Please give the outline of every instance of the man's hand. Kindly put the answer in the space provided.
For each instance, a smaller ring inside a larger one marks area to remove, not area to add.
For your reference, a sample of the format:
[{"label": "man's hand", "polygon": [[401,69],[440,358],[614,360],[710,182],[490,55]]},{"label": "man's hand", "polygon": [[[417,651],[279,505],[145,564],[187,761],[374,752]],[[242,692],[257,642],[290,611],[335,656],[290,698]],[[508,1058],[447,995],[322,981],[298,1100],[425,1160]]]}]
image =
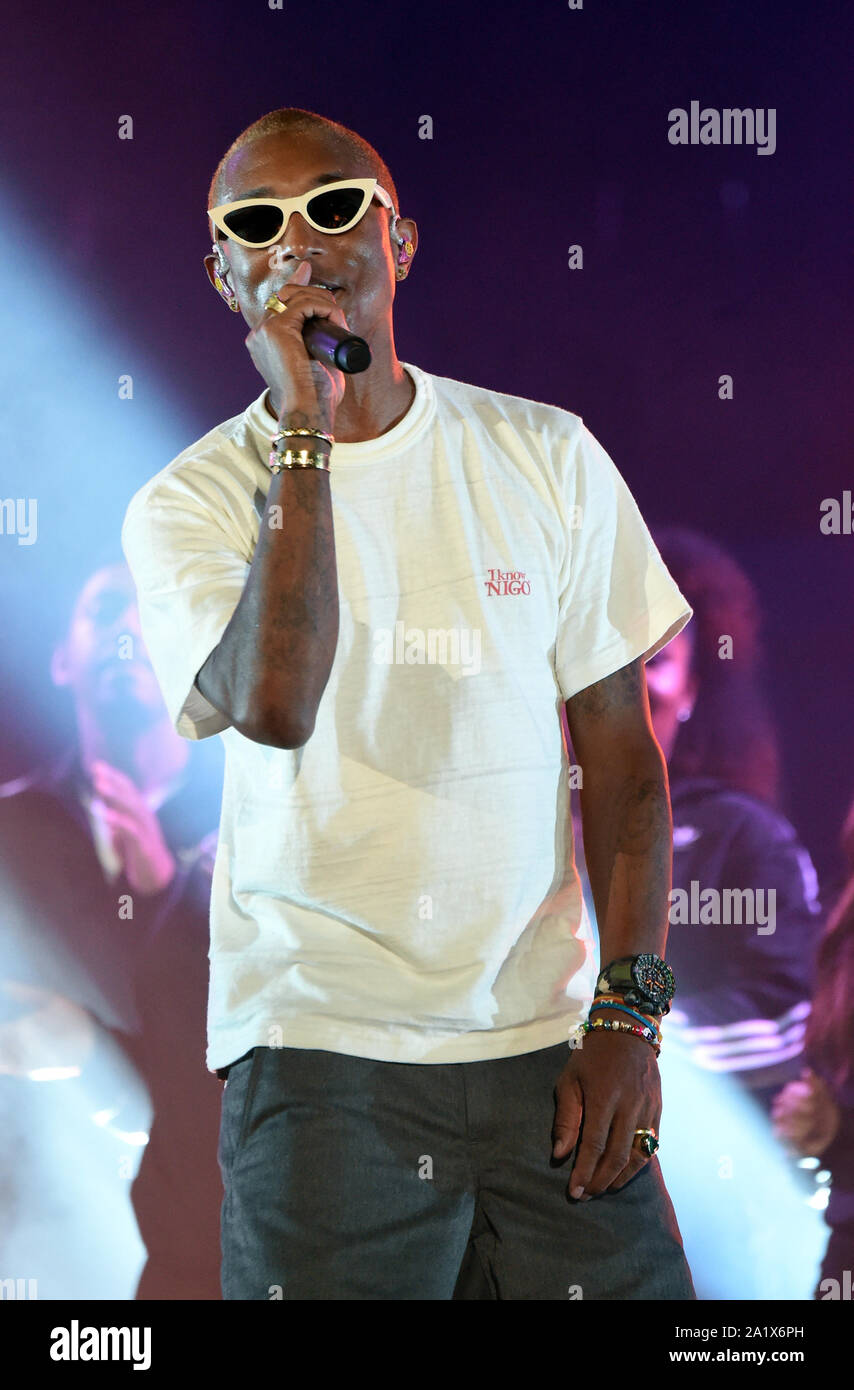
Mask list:
[{"label": "man's hand", "polygon": [[[580,796],[586,866],[595,904],[602,964],[645,952],[662,955],[666,941],[671,874],[672,830],[666,766],[651,725],[643,659],[638,658],[610,676],[578,692],[565,705],[575,761],[584,769]],[[657,1057],[650,1043],[630,1033],[601,1030],[584,1034],[583,1045],[573,1052],[558,1081],[554,1157],[566,1157],[582,1135],[570,1181],[570,1196],[582,1199],[624,1187],[650,1159],[633,1142],[635,1129],[658,1129],[662,1109]],[[630,1022],[625,1013],[603,1009],[594,1016]]]},{"label": "man's hand", "polygon": [[333,434],[336,411],[345,393],[345,378],[343,372],[311,358],[302,336],[303,325],[312,317],[327,318],[339,327],[349,329],[346,319],[330,290],[309,286],[312,270],[310,260],[302,260],[285,285],[274,293],[287,307],[285,314],[267,310],[246,337],[245,343],[255,367],[271,389],[271,403],[275,402],[279,411],[280,427],[290,426],[317,428]]},{"label": "man's hand", "polygon": [[[557,1082],[553,1158],[563,1158],[574,1148],[581,1128],[581,1138],[569,1182],[570,1197],[586,1201],[608,1189],[618,1190],[631,1180],[650,1159],[633,1142],[636,1129],[649,1128],[658,1132],[661,1114],[661,1090],[657,1059],[651,1045],[636,1035],[602,1030],[584,1033],[582,1045],[574,1048]],[[621,1013],[602,1010],[595,1017],[629,1020]]]},{"label": "man's hand", "polygon": [[102,761],[96,761],[92,768],[95,793],[103,803],[105,820],[111,829],[113,847],[122,860],[125,874],[132,887],[144,896],[162,892],[171,882],[176,872],[176,862],[164,840],[156,814],[149,806],[132,780],[119,770]]}]

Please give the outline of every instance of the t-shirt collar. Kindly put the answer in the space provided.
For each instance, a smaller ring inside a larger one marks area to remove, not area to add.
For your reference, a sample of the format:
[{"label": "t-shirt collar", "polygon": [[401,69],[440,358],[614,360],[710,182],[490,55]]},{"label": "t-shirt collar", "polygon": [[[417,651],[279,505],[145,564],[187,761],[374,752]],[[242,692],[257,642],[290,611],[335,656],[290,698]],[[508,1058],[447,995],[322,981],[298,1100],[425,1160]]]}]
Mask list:
[{"label": "t-shirt collar", "polygon": [[[428,427],[435,413],[435,401],[432,383],[429,375],[413,365],[401,362],[401,365],[415,383],[415,394],[407,412],[392,428],[376,438],[359,442],[341,442],[334,445],[332,460],[334,467],[369,464],[383,460],[392,460],[412,444]],[[271,438],[278,428],[277,419],[267,407],[267,387],[249,407],[246,413],[248,423],[257,437],[261,454],[265,461],[269,452]]]}]

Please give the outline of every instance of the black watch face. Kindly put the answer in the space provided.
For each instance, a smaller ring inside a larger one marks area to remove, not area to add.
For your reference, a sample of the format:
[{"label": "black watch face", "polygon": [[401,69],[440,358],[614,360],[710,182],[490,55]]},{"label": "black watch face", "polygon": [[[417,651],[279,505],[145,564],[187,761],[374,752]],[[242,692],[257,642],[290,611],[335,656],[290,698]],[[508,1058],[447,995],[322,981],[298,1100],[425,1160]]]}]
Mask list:
[{"label": "black watch face", "polygon": [[632,968],[632,975],[635,985],[657,1005],[664,1005],[672,998],[675,990],[674,974],[666,963],[654,955],[646,953],[638,956]]}]

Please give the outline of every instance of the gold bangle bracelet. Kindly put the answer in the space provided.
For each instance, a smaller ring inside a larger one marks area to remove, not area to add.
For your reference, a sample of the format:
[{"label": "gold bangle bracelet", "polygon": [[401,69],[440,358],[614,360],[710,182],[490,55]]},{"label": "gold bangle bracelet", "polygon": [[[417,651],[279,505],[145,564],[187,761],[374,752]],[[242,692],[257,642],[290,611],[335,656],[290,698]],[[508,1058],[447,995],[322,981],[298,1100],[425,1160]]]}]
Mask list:
[{"label": "gold bangle bracelet", "polygon": [[329,454],[321,451],[299,450],[272,451],[268,463],[271,473],[276,475],[284,469],[311,468],[329,471]]},{"label": "gold bangle bracelet", "polygon": [[293,428],[280,428],[276,434],[270,439],[274,447],[278,441],[286,438],[304,436],[322,439],[331,445],[335,442],[333,436],[318,429],[297,427]]}]

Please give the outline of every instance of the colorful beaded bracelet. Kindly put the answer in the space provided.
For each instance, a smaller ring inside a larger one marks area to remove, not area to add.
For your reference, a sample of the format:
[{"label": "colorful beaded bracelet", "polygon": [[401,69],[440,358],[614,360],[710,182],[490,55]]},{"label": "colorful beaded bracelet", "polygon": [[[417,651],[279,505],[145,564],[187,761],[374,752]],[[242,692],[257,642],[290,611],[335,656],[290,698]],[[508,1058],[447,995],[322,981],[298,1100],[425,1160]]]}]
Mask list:
[{"label": "colorful beaded bracelet", "polygon": [[608,1000],[596,999],[590,1007],[589,1015],[603,1009],[611,1009],[625,1013],[642,1025],[652,1029],[659,1041],[661,1037],[660,1030],[651,1017],[640,1014],[623,1003]]},{"label": "colorful beaded bracelet", "polygon": [[621,1021],[599,1019],[593,1022],[586,1021],[582,1023],[575,1029],[575,1033],[585,1033],[602,1029],[610,1031],[617,1031],[631,1033],[642,1038],[652,1046],[657,1057],[660,1053],[660,1046],[651,1030],[645,1026],[625,1023]]}]

